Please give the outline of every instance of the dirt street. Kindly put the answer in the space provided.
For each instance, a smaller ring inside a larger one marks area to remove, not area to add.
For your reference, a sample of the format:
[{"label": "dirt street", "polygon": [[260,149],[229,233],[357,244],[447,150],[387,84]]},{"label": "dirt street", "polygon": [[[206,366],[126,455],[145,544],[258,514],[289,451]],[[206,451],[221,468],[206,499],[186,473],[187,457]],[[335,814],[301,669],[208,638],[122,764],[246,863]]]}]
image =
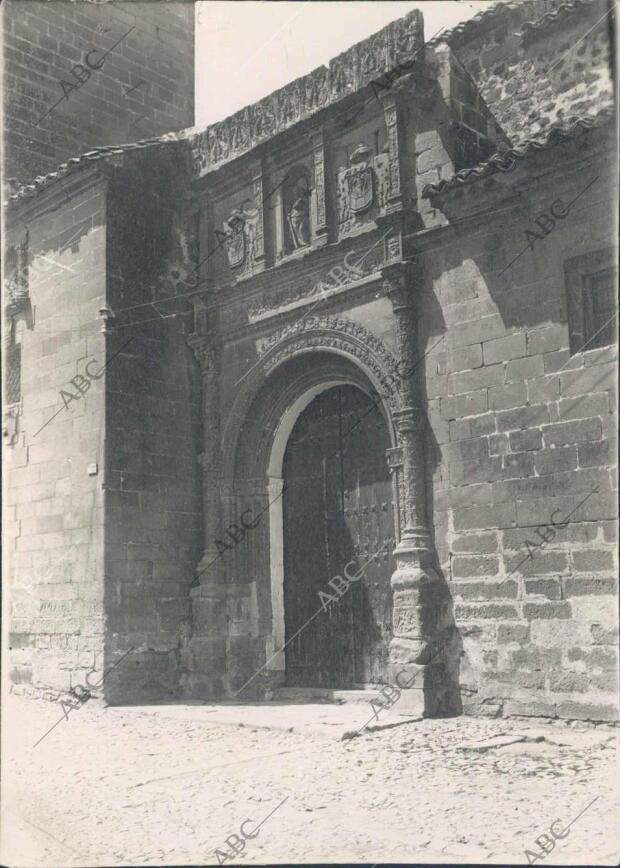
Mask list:
[{"label": "dirt street", "polygon": [[[342,741],[319,734],[252,728],[252,715],[243,727],[216,725],[184,715],[163,716],[157,712],[86,705],[71,713],[34,748],[34,743],[63,715],[59,704],[12,696],[4,709],[4,736],[11,759],[5,768],[4,800],[10,809],[3,833],[2,864],[13,866],[67,866],[267,863],[288,862],[506,862],[527,864],[526,850],[541,854],[535,839],[547,834],[545,864],[618,864],[617,730],[605,725],[552,723],[534,719],[506,720],[459,718],[409,723]],[[357,709],[363,723],[367,709]],[[550,825],[564,837],[550,834]]]}]

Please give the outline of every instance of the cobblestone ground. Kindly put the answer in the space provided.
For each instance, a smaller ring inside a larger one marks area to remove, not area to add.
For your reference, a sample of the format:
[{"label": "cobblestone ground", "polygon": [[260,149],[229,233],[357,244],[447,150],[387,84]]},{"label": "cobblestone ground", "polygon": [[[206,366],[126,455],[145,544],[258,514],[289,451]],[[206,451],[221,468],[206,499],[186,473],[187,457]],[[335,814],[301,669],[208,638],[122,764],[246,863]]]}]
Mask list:
[{"label": "cobblestone ground", "polygon": [[[239,855],[224,864],[295,862],[527,862],[526,849],[539,852],[534,840],[553,826],[560,832],[583,811],[545,859],[546,864],[617,864],[618,850],[618,732],[609,726],[570,725],[531,720],[454,719],[411,723],[343,741],[282,731],[237,728],[88,705],[71,713],[34,749],[33,744],[60,717],[59,705],[12,696],[4,713],[5,761],[3,864],[13,866],[61,866],[218,864],[217,849],[229,854],[225,841],[249,818],[245,831],[252,832],[276,808]],[[528,736],[518,743],[498,736]],[[11,724],[17,709],[20,723]]]}]

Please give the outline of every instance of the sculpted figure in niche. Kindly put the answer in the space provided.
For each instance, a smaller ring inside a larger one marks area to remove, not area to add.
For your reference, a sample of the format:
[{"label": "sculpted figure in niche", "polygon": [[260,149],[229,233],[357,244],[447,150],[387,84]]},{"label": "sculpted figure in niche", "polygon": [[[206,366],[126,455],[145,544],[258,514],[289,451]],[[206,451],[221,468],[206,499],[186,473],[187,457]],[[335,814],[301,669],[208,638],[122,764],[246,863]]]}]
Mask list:
[{"label": "sculpted figure in niche", "polygon": [[310,191],[306,175],[300,175],[297,180],[291,187],[289,193],[289,200],[291,204],[287,216],[293,250],[309,246],[310,242]]}]

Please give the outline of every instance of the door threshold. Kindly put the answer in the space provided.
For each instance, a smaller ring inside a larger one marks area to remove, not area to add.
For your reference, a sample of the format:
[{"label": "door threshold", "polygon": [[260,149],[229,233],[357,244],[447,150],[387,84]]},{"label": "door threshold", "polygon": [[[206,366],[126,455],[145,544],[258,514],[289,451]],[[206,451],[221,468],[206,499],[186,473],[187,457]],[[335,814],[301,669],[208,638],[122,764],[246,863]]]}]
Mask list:
[{"label": "door threshold", "polygon": [[379,691],[375,688],[333,688],[311,687],[299,687],[290,686],[276,688],[273,692],[273,699],[278,701],[321,702],[340,704],[351,703],[368,703],[374,694]]}]

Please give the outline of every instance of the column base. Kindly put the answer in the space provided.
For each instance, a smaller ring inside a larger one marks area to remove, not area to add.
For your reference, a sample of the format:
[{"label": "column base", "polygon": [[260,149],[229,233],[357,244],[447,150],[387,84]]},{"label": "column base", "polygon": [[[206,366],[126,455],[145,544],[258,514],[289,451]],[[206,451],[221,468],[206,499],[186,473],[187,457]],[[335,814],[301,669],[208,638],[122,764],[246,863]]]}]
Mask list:
[{"label": "column base", "polygon": [[403,691],[398,706],[412,709],[427,717],[436,714],[440,704],[437,694],[437,677],[443,666],[443,648],[440,642],[441,607],[444,596],[441,581],[429,562],[432,558],[432,550],[421,547],[422,535],[417,535],[414,539],[403,539],[396,548],[394,554],[397,566],[391,580],[393,591],[393,624],[394,636],[390,644],[390,682]]}]

